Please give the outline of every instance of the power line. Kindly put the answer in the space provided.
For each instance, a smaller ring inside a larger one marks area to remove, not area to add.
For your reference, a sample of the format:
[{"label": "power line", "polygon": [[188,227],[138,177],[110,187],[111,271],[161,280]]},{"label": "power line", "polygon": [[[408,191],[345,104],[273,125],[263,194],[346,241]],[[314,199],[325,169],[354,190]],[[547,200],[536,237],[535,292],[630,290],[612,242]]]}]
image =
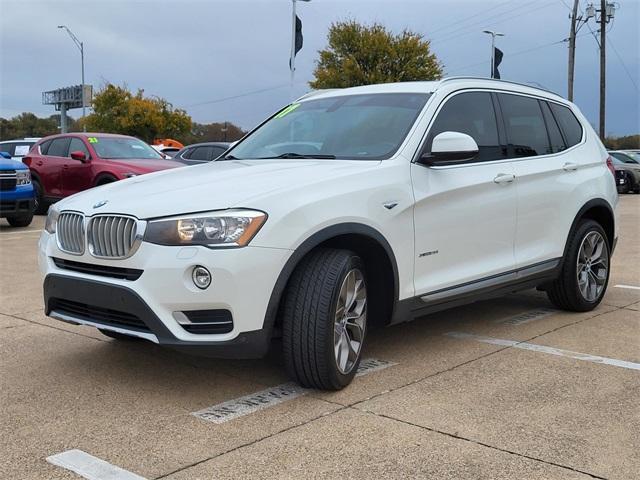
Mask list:
[{"label": "power line", "polygon": [[[462,28],[448,33],[441,37],[431,41],[431,45],[435,45],[475,33],[473,30],[469,31],[470,26],[471,27],[482,25],[488,27],[502,23],[508,20],[532,13],[533,12],[541,10],[554,4],[553,2],[542,5],[538,8],[532,9],[504,18],[488,23],[491,19],[497,17],[495,16],[470,24]],[[512,12],[517,9],[513,9],[504,13],[497,16]],[[530,5],[530,3],[516,8],[518,9]],[[534,4],[539,2],[530,2]],[[462,33],[455,33],[457,32],[464,32]]]},{"label": "power line", "polygon": [[434,30],[430,32],[432,35],[438,32],[449,29],[450,27],[458,25],[464,23],[469,20],[478,18],[478,15],[483,15],[491,11],[501,7],[510,3],[510,0],[505,2],[484,11],[480,13],[467,17],[462,20],[456,21]]},{"label": "power line", "polygon": [[453,30],[440,35],[439,39],[437,35],[435,38],[435,42],[439,42],[447,38],[460,32],[466,31],[469,27],[488,22],[492,21],[499,17],[527,7],[536,3],[536,1],[532,1],[527,3],[526,3],[497,14],[478,20],[476,15],[476,21],[470,24],[462,26]]},{"label": "power line", "polygon": [[638,86],[632,76],[621,56],[617,50],[609,37],[606,38],[608,42],[622,66],[630,80],[636,89],[637,90],[638,90]]},{"label": "power line", "polygon": [[184,106],[184,108],[190,108],[210,104],[220,103],[226,101],[230,100],[244,97],[256,94],[275,90],[290,86],[290,84],[283,84],[278,86],[274,86],[262,89],[247,92],[231,96],[219,98],[207,101],[200,102]]},{"label": "power line", "polygon": [[[523,50],[512,53],[507,54],[509,58],[521,55],[559,44],[566,43],[567,39],[561,40],[537,46]],[[486,64],[486,61],[484,61],[453,68],[453,70],[448,72],[448,74],[458,71],[465,70],[472,67]],[[586,33],[577,36],[576,39],[586,35]]]}]

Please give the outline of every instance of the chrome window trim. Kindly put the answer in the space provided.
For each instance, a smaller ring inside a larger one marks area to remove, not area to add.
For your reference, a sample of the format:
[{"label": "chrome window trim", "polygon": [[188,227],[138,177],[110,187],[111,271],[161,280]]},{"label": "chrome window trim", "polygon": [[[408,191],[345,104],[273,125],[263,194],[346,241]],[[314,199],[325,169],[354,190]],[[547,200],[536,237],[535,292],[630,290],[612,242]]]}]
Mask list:
[{"label": "chrome window trim", "polygon": [[419,147],[414,153],[411,162],[417,164],[418,159],[435,120],[447,101],[458,94],[476,92],[500,93],[524,96],[539,100],[555,103],[569,109],[579,122],[582,130],[582,137],[580,142],[560,152],[549,154],[524,157],[518,157],[485,161],[467,162],[454,165],[430,166],[425,168],[435,169],[439,170],[471,167],[479,165],[492,164],[499,164],[507,162],[513,162],[528,161],[534,159],[542,159],[562,155],[586,143],[586,130],[583,124],[574,113],[570,106],[556,100],[548,98],[544,96],[512,91],[505,89],[481,87],[475,88],[471,87],[453,91],[445,96],[441,101],[431,118],[427,127],[419,143]]}]

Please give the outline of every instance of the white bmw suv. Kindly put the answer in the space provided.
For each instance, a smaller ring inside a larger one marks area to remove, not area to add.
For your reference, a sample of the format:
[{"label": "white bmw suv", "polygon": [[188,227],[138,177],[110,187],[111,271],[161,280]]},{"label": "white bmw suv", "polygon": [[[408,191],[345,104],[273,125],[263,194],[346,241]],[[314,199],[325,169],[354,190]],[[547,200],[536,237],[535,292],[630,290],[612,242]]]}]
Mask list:
[{"label": "white bmw suv", "polygon": [[369,327],[392,324],[477,299],[536,287],[547,292],[554,305],[567,310],[584,311],[597,307],[606,290],[617,233],[615,215],[617,195],[611,163],[602,143],[576,106],[554,94],[527,86],[488,79],[455,78],[440,81],[377,85],[311,93],[274,114],[213,163],[131,178],[77,194],[51,207],[39,245],[46,314],[63,321],[96,327],[108,336],[120,339],[138,337],[181,350],[222,357],[259,357],[265,355],[273,338],[280,337],[286,365],[291,376],[307,388],[340,389],[353,380]]}]

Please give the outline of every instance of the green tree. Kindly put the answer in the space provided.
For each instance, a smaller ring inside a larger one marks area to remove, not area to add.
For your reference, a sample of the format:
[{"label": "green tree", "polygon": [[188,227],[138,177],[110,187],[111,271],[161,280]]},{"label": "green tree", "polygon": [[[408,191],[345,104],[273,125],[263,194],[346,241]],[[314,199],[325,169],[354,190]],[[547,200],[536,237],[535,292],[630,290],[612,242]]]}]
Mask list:
[{"label": "green tree", "polygon": [[231,142],[238,140],[244,136],[246,132],[236,125],[230,122],[215,122],[207,124],[193,123],[191,133],[179,139],[185,144],[204,142],[226,141]]},{"label": "green tree", "polygon": [[613,150],[636,149],[640,149],[640,134],[634,134],[636,135],[631,135],[619,137],[609,137],[605,138],[604,143],[606,147]]},{"label": "green tree", "polygon": [[[9,140],[27,137],[42,137],[54,134],[59,133],[60,115],[58,114],[52,115],[46,118],[41,118],[30,112],[25,112],[10,119],[0,118],[0,140]],[[69,131],[79,131],[80,129],[76,120],[68,117]]]},{"label": "green tree", "polygon": [[429,41],[423,39],[422,35],[406,30],[399,34],[394,34],[386,29],[383,25],[376,23],[369,27],[352,20],[332,24],[329,30],[327,48],[320,51],[314,74],[315,80],[308,83],[313,89],[340,88],[379,83],[430,80],[436,80],[442,77],[442,66],[431,50]]},{"label": "green tree", "polygon": [[161,97],[144,97],[144,90],[140,89],[134,94],[128,90],[126,86],[119,86],[108,84],[93,97],[93,111],[86,119],[87,131],[118,133],[135,136],[149,142],[157,138],[172,138],[179,139],[189,134],[192,124],[191,119],[184,110],[174,109],[171,103]]}]

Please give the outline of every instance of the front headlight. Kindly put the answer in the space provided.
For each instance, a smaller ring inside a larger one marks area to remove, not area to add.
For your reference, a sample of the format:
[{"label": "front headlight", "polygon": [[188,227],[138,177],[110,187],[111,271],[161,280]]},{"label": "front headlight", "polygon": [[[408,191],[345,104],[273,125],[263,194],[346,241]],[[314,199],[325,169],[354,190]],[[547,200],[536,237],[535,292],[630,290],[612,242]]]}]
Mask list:
[{"label": "front headlight", "polygon": [[50,234],[54,234],[56,231],[56,226],[58,218],[60,213],[54,205],[51,205],[49,208],[45,224],[45,230]]},{"label": "front headlight", "polygon": [[27,185],[31,183],[31,175],[29,170],[17,170],[16,173],[16,182],[18,186],[23,185]]},{"label": "front headlight", "polygon": [[266,213],[259,211],[240,209],[236,209],[172,217],[149,221],[144,236],[145,241],[161,245],[199,245],[217,247],[245,247],[255,235],[267,219]]}]

